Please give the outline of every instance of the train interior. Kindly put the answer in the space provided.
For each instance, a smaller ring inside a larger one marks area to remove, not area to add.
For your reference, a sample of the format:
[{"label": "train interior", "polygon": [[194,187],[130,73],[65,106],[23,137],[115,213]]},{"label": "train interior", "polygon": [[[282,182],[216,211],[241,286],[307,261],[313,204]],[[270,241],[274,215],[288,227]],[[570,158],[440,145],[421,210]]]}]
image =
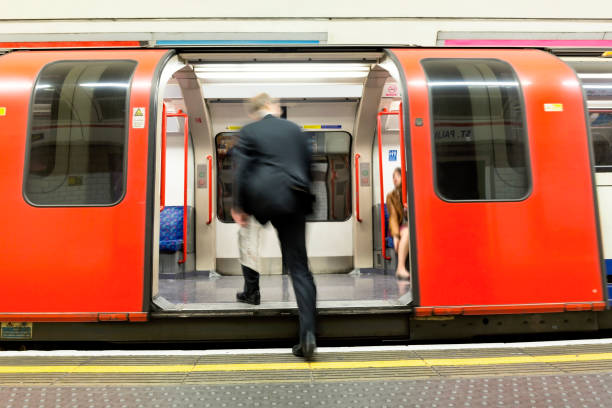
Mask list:
[{"label": "train interior", "polygon": [[157,183],[160,211],[156,216],[153,291],[154,305],[165,311],[216,311],[283,310],[296,308],[288,271],[283,268],[279,244],[274,228],[268,224],[249,235],[257,247],[257,268],[261,275],[262,302],[258,307],[237,303],[235,295],[243,286],[238,241],[238,225],[233,222],[231,215],[234,164],[231,153],[238,140],[240,128],[251,121],[247,114],[246,101],[260,92],[266,92],[279,101],[283,117],[298,124],[313,142],[312,191],[316,198],[313,212],[307,219],[307,248],[310,266],[317,284],[319,308],[334,311],[353,310],[372,311],[391,308],[409,308],[412,298],[409,281],[395,279],[397,259],[389,233],[382,197],[393,190],[392,171],[402,165],[399,112],[401,97],[396,66],[381,53],[355,54],[202,54],[180,54],[168,62],[162,74],[158,100]]}]

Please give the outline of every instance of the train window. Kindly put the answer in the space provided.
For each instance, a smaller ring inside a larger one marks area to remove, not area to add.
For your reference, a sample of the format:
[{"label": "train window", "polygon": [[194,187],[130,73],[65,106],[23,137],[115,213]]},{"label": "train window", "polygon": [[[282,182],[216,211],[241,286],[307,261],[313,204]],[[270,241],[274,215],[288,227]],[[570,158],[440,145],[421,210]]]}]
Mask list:
[{"label": "train window", "polygon": [[51,64],[43,68],[36,83],[31,107],[26,174],[24,185],[24,196],[32,205],[55,206],[111,205],[120,201],[125,191],[125,165],[128,124],[128,101],[131,78],[137,63],[132,61],[66,61]]},{"label": "train window", "polygon": [[529,175],[526,133],[522,100],[519,83],[510,65],[502,61],[490,59],[428,59],[421,62],[428,78],[433,126],[432,131],[437,191],[441,198],[453,201],[498,200],[521,200],[529,193]]},{"label": "train window", "polygon": [[594,156],[595,172],[612,172],[612,108],[611,104],[612,98],[612,61],[602,58],[569,57],[564,59],[575,71],[585,93],[589,110],[589,119],[591,131],[591,139]]},{"label": "train window", "polygon": [[589,112],[590,118],[591,132],[596,170],[598,172],[612,172],[612,110],[592,110]]},{"label": "train window", "polygon": [[[307,221],[345,221],[351,216],[352,210],[350,157],[351,137],[349,133],[341,131],[308,131],[304,133],[311,138],[313,157],[312,169],[313,181],[311,188],[313,193],[316,197],[313,213],[307,217]],[[220,220],[224,222],[232,222],[231,212],[234,174],[234,165],[231,153],[238,141],[239,132],[221,132],[216,137],[217,161],[217,213]]]}]

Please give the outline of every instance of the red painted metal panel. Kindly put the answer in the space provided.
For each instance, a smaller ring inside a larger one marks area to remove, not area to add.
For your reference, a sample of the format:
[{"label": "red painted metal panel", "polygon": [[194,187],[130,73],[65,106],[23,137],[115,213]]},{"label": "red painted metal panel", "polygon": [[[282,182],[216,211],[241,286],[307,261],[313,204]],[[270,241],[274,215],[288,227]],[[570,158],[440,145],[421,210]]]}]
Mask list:
[{"label": "red painted metal panel", "polygon": [[[547,53],[535,50],[393,49],[403,69],[409,105],[403,109],[409,114],[412,169],[414,188],[414,218],[418,268],[418,285],[420,306],[505,305],[600,302],[604,299],[593,190],[582,91],[573,70],[557,58]],[[493,202],[451,203],[441,200],[434,190],[430,105],[425,74],[420,62],[423,58],[496,58],[510,63],[518,76],[524,94],[533,189],[529,197],[521,202]],[[544,103],[563,103],[563,112],[544,112]],[[430,309],[422,309],[417,315],[436,313]],[[424,126],[414,126],[417,118],[423,118]]]},{"label": "red painted metal panel", "polygon": [[45,319],[41,313],[54,313],[62,319],[75,321],[98,320],[98,313],[113,313],[142,312],[143,304],[145,223],[146,205],[148,140],[149,135],[148,120],[144,128],[129,128],[126,196],[120,203],[111,207],[34,207],[25,202],[22,191],[28,120],[32,90],[39,71],[48,63],[63,60],[133,60],[138,63],[132,80],[129,113],[136,107],[144,107],[150,113],[150,91],[155,69],[166,51],[162,50],[116,50],[112,51],[36,51],[11,53],[0,58],[0,106],[6,107],[6,116],[0,116],[0,148],[3,158],[0,162],[0,195],[4,201],[0,217],[3,239],[0,248],[0,283],[3,293],[0,299],[0,319],[14,320],[5,313],[25,313]]},{"label": "red painted metal panel", "polygon": [[0,321],[5,322],[94,322],[98,321],[98,313],[0,313]]},{"label": "red painted metal panel", "polygon": [[427,316],[462,315],[495,315],[518,314],[549,313],[560,313],[568,311],[602,311],[605,307],[605,302],[589,302],[585,303],[565,303],[520,304],[510,305],[472,306],[446,307],[419,307],[415,308],[415,315],[420,317]]},{"label": "red painted metal panel", "polygon": [[134,41],[57,41],[53,42],[0,42],[0,48],[7,49],[55,49],[60,48],[64,49],[69,48],[110,48],[133,47],[139,47],[146,46],[146,42]]}]

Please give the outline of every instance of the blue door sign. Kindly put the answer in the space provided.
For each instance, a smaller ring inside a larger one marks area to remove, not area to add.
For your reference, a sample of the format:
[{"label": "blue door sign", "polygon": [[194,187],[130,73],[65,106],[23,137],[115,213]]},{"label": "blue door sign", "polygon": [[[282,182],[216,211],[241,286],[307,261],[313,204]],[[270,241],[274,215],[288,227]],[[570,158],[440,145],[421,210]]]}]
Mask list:
[{"label": "blue door sign", "polygon": [[397,149],[392,149],[390,150],[389,151],[389,161],[394,162],[392,161],[397,161]]}]

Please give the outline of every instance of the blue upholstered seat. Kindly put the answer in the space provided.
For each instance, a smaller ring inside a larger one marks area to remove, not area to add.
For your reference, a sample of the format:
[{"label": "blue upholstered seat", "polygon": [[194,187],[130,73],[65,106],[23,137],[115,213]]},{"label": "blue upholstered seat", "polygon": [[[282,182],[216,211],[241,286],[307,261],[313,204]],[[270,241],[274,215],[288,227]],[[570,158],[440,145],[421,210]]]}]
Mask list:
[{"label": "blue upholstered seat", "polygon": [[389,225],[389,215],[386,204],[382,204],[384,205],[385,223],[385,239],[386,247],[389,248],[394,248],[393,239],[390,234]]},{"label": "blue upholstered seat", "polygon": [[162,211],[160,215],[160,252],[165,252],[172,253],[181,250],[183,246],[183,206],[166,206]]}]

